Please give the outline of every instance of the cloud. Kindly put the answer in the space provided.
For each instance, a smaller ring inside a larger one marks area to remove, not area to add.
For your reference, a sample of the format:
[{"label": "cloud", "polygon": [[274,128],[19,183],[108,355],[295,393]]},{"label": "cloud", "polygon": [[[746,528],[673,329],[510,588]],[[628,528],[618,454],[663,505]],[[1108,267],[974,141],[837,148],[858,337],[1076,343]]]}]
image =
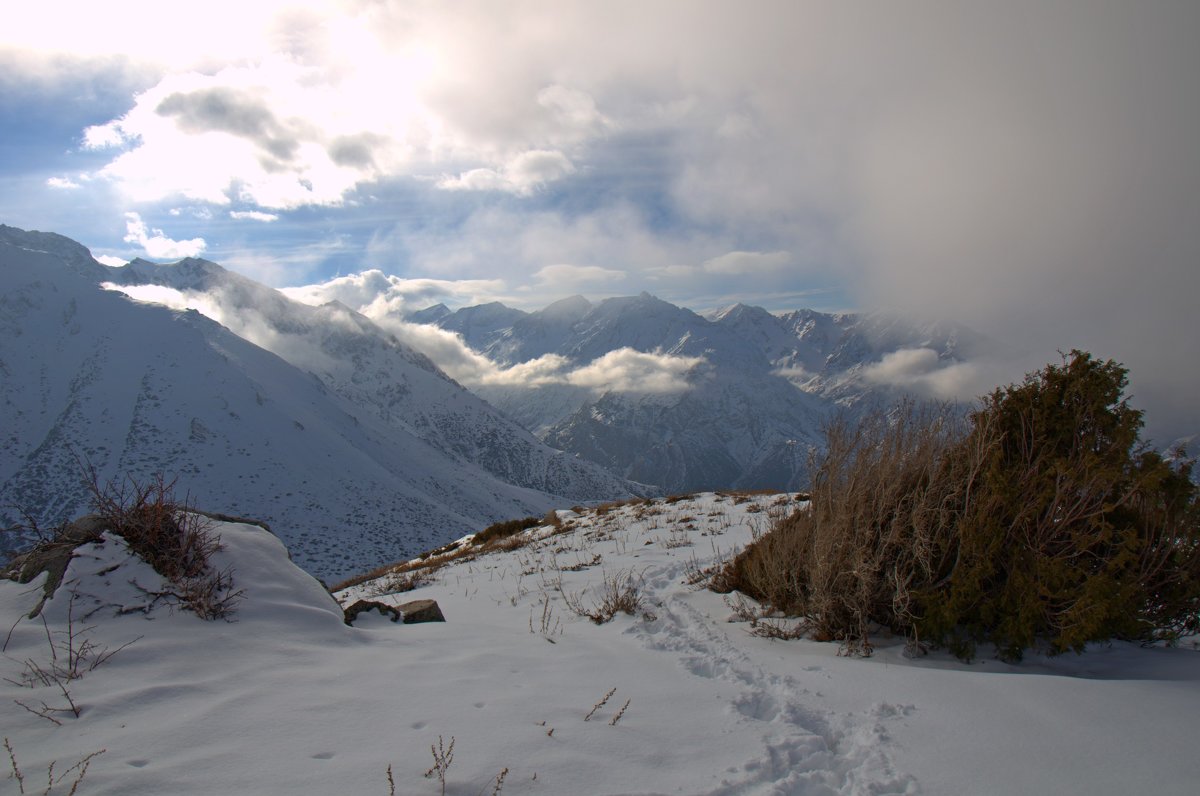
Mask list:
[{"label": "cloud", "polygon": [[284,287],[280,291],[289,297],[310,305],[318,305],[337,300],[376,321],[389,317],[402,318],[410,312],[443,302],[461,306],[483,303],[504,292],[504,283],[499,280],[463,280],[409,279],[387,274],[377,269],[370,269],[359,273],[337,277],[323,283],[299,287]]},{"label": "cloud", "polygon": [[601,391],[648,393],[668,393],[684,391],[690,388],[686,376],[705,360],[701,357],[690,357],[667,355],[660,352],[641,352],[628,348],[622,348],[607,353],[586,366],[573,371],[567,377],[568,383]]},{"label": "cloud", "polygon": [[229,216],[234,219],[239,220],[250,220],[268,223],[278,221],[280,217],[278,214],[268,213],[257,211],[230,211]]},{"label": "cloud", "polygon": [[926,348],[900,350],[886,354],[877,362],[866,366],[862,371],[862,378],[870,384],[893,386],[920,393],[943,400],[976,398],[980,392],[980,367],[978,363],[967,362],[941,363],[936,351]]},{"label": "cloud", "polygon": [[[277,57],[258,64],[228,66],[209,74],[191,72],[166,74],[156,85],[136,96],[134,107],[119,118],[85,130],[84,147],[118,149],[118,154],[96,173],[137,202],[156,202],[178,197],[226,206],[235,200],[268,209],[289,209],[308,205],[333,206],[342,204],[348,191],[375,178],[377,164],[388,164],[388,147],[369,148],[369,142],[385,140],[352,124],[343,111],[348,97],[310,68]],[[372,123],[361,110],[352,116],[364,124]]]},{"label": "cloud", "polygon": [[[665,354],[661,352],[640,352],[630,348],[623,348],[609,352],[587,364],[575,366],[565,357],[555,354],[547,354],[532,360],[506,367],[500,367],[480,355],[464,356],[459,351],[456,356],[446,357],[451,350],[439,347],[431,354],[428,349],[421,349],[449,373],[469,387],[502,387],[526,389],[560,386],[580,388],[598,394],[609,392],[647,394],[669,394],[682,392],[692,389],[687,377],[704,361],[703,357],[688,357]],[[418,347],[419,341],[410,336],[407,341]]]},{"label": "cloud", "polygon": [[750,13],[730,2],[593,3],[235,3],[230,0],[180,8],[116,1],[75,7],[65,27],[57,4],[28,4],[0,29],[13,81],[52,70],[47,65],[138,61],[138,92],[113,105],[112,118],[82,132],[82,145],[104,163],[81,193],[117,188],[128,203],[188,201],[269,211],[320,205],[355,229],[367,265],[446,281],[500,279],[509,293],[536,306],[548,298],[532,274],[561,263],[624,271],[623,291],[646,289],[688,306],[712,306],[735,298],[774,306],[826,289],[830,304],[953,318],[1020,349],[1018,370],[992,370],[995,380],[1012,380],[1074,346],[1127,363],[1138,403],[1188,434],[1194,430],[1200,370],[1181,366],[1200,348],[1193,297],[1200,294],[1199,196],[1200,70],[1200,5],[1184,3],[1098,4],[1085,0],[954,5],[916,1],[870,8],[822,0],[762,0]]},{"label": "cloud", "polygon": [[51,188],[69,190],[79,189],[82,185],[68,178],[55,177],[51,177],[46,180],[46,185]]},{"label": "cloud", "polygon": [[[583,366],[573,367],[570,360],[554,353],[504,368],[469,348],[458,335],[430,325],[412,324],[389,314],[378,319],[380,325],[404,343],[425,354],[453,378],[468,386],[534,388],[556,385],[577,387],[596,392],[627,392],[643,394],[671,394],[691,389],[686,377],[705,360],[701,357],[685,357],[623,348],[608,353]],[[281,331],[277,324],[256,310],[230,300],[222,291],[184,291],[156,285],[131,286],[106,283],[102,287],[124,293],[132,298],[178,309],[195,309],[253,343],[304,367],[334,370],[341,366],[321,352],[319,343],[305,331]]]},{"label": "cloud", "polygon": [[457,177],[444,177],[435,184],[444,190],[499,191],[528,196],[545,185],[567,176],[575,171],[575,167],[563,153],[557,151],[533,150],[520,153],[498,170],[490,168],[476,168],[463,173]]},{"label": "cloud", "polygon": [[802,365],[796,364],[788,366],[776,368],[771,374],[797,381],[804,381],[810,379],[817,374],[811,373],[805,369]]},{"label": "cloud", "polygon": [[129,140],[130,136],[124,133],[120,125],[114,122],[109,122],[104,124],[88,126],[83,130],[82,149],[93,151],[116,148],[121,146]]},{"label": "cloud", "polygon": [[[468,386],[533,388],[554,385],[573,386],[601,392],[675,393],[689,388],[687,376],[704,358],[667,355],[660,352],[645,353],[625,348],[607,354],[587,364],[575,368],[567,358],[552,353],[504,368],[467,346],[460,336],[431,325],[416,324],[403,320],[406,312],[426,306],[431,300],[454,300],[458,303],[474,304],[480,292],[495,291],[502,286],[495,282],[452,282],[432,280],[406,280],[374,270],[301,288],[282,288],[283,295],[308,304],[317,305],[336,300],[358,311],[431,359],[452,377]],[[562,266],[570,276],[579,274],[575,267]],[[590,277],[608,276],[583,269]]]},{"label": "cloud", "polygon": [[251,141],[268,155],[282,161],[291,161],[300,143],[277,119],[264,99],[226,86],[213,86],[186,92],[177,92],[170,94],[160,101],[153,111],[159,115],[174,118],[178,127],[188,133],[224,132]]},{"label": "cloud", "polygon": [[161,229],[152,229],[147,226],[136,212],[129,212],[125,214],[127,233],[123,239],[127,242],[134,243],[142,247],[148,257],[153,259],[174,260],[197,256],[206,249],[206,242],[201,238],[178,241],[168,238]]}]

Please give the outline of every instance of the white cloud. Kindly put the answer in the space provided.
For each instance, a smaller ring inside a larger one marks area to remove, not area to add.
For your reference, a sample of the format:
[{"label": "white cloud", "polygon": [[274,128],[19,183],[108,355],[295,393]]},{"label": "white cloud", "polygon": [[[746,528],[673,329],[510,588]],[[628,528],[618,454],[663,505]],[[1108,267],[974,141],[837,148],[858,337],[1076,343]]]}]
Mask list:
[{"label": "white cloud", "polygon": [[238,220],[251,220],[266,223],[277,221],[281,217],[277,214],[269,213],[258,211],[230,211],[229,214],[231,218]]},{"label": "white cloud", "polygon": [[79,189],[82,185],[68,178],[54,177],[46,179],[46,185],[51,188],[68,190]]},{"label": "white cloud", "polygon": [[312,305],[318,305],[337,300],[377,322],[387,317],[402,318],[409,312],[422,309],[437,303],[449,303],[460,307],[487,302],[504,293],[505,285],[502,280],[464,280],[410,279],[387,274],[377,269],[371,269],[360,273],[337,277],[322,283],[299,287],[281,288],[281,292],[293,299]]},{"label": "white cloud", "polygon": [[128,264],[128,259],[112,255],[94,255],[94,259],[106,266],[113,267],[120,267]]},{"label": "white cloud", "polygon": [[82,145],[85,150],[99,150],[119,147],[126,143],[128,139],[117,122],[113,121],[105,124],[90,126],[84,129]]},{"label": "white cloud", "polygon": [[688,389],[687,375],[704,361],[702,357],[689,357],[668,355],[660,352],[646,353],[627,348],[622,348],[607,353],[591,363],[568,374],[568,383],[601,391],[656,393],[679,392]]},{"label": "white cloud", "polygon": [[796,364],[783,367],[779,367],[772,371],[772,374],[796,381],[804,381],[812,378],[815,374],[809,372],[801,365]]},{"label": "white cloud", "polygon": [[543,186],[567,176],[575,171],[575,167],[563,153],[557,151],[533,150],[520,153],[499,169],[487,168],[478,168],[467,171],[456,177],[444,177],[437,182],[437,187],[447,190],[484,191],[500,191],[525,196],[530,195]]},{"label": "white cloud", "polygon": [[[449,375],[469,387],[474,386],[530,388],[560,385],[579,387],[599,393],[612,391],[648,394],[667,394],[689,390],[688,375],[705,360],[701,357],[685,357],[623,348],[608,353],[576,369],[566,357],[550,354],[508,367],[500,366],[468,347],[458,335],[433,326],[409,323],[393,315],[384,315],[374,320],[404,343],[428,356]],[[220,292],[183,291],[155,285],[128,286],[106,283],[104,288],[121,292],[137,300],[157,303],[177,309],[194,309],[228,328],[244,338],[289,360],[333,369],[338,366],[320,352],[318,344],[301,334],[281,333],[259,313],[229,303]],[[294,296],[297,291],[281,291]]]},{"label": "white cloud", "polygon": [[879,362],[869,365],[863,369],[862,376],[869,384],[895,386],[929,395],[941,399],[967,399],[976,397],[980,384],[981,373],[979,364],[967,362],[942,364],[936,351],[927,348],[901,349],[884,355]]},{"label": "white cloud", "polygon": [[[705,360],[701,357],[687,357],[664,354],[660,352],[640,352],[630,348],[623,348],[609,352],[587,364],[576,367],[565,357],[555,354],[547,354],[532,360],[503,368],[472,352],[475,358],[459,356],[447,360],[448,366],[433,353],[425,352],[458,380],[469,386],[504,387],[528,389],[555,385],[582,388],[598,394],[608,392],[651,394],[666,394],[682,392],[692,388],[687,377]],[[448,352],[439,348],[439,352],[444,358]]]},{"label": "white cloud", "polygon": [[126,285],[106,282],[101,285],[103,289],[122,293],[138,301],[157,304],[169,307],[173,309],[197,309],[201,306],[208,306],[209,302],[201,301],[197,294],[187,294],[177,289],[165,286],[155,285]]},{"label": "white cloud", "polygon": [[127,233],[124,240],[141,246],[148,257],[155,259],[174,260],[197,256],[206,249],[206,242],[201,238],[178,241],[168,238],[161,229],[150,229],[135,211],[125,213]]}]

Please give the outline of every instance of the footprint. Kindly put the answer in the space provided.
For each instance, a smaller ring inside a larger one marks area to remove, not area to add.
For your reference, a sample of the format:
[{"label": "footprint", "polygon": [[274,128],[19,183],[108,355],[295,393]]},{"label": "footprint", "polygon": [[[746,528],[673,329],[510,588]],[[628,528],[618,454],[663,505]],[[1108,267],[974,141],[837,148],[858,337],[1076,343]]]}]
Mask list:
[{"label": "footprint", "polygon": [[482,702],[477,702],[473,703],[474,707],[478,709],[483,709],[486,705],[486,703],[481,701]]},{"label": "footprint", "polygon": [[336,754],[334,752],[321,752],[311,755],[311,759],[323,760],[327,760],[333,758]]},{"label": "footprint", "polygon": [[779,704],[773,697],[763,691],[753,690],[744,693],[733,701],[733,705],[740,714],[749,718],[761,721],[770,722],[778,718],[781,711]]},{"label": "footprint", "polygon": [[420,730],[424,728],[427,724],[427,722],[421,721],[417,721],[410,725],[412,729],[416,730]]},{"label": "footprint", "polygon": [[137,768],[142,768],[149,764],[150,761],[142,759],[136,759],[127,761],[127,765]]}]

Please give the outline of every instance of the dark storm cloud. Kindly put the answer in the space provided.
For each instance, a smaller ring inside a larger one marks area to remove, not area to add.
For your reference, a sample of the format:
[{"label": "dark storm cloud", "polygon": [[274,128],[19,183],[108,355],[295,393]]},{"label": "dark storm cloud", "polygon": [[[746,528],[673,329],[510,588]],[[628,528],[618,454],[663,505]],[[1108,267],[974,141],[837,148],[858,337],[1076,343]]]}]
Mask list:
[{"label": "dark storm cloud", "polygon": [[375,165],[375,148],[386,144],[386,140],[379,136],[367,133],[351,136],[341,136],[332,141],[328,149],[331,160],[338,165],[361,169],[369,169]]},{"label": "dark storm cloud", "polygon": [[158,114],[175,118],[181,129],[193,133],[216,131],[229,133],[250,140],[279,160],[291,161],[300,142],[283,127],[265,101],[229,87],[215,87],[184,93],[175,93],[166,97],[156,108]]}]

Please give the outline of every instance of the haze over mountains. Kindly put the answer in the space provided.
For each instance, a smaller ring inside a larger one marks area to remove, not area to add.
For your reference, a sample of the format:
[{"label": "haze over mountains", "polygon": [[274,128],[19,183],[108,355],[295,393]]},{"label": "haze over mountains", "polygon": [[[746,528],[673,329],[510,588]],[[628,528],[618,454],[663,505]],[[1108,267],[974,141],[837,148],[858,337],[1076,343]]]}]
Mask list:
[{"label": "haze over mountains", "polygon": [[931,395],[953,394],[970,372],[969,360],[990,345],[968,329],[940,324],[917,325],[882,315],[828,314],[805,309],[779,315],[741,304],[704,316],[644,294],[592,303],[577,295],[530,313],[493,303],[451,311],[440,304],[409,315],[408,321],[433,324],[459,335],[465,344],[495,365],[495,372],[462,374],[469,387],[556,448],[579,455],[631,480],[653,483],[670,492],[728,488],[800,489],[806,484],[809,449],[821,443],[822,427],[831,414],[896,401],[905,391]]},{"label": "haze over mountains", "polygon": [[[162,267],[139,261],[117,270],[98,264],[83,246],[60,236],[0,227],[0,398],[4,419],[0,445],[0,502],[6,527],[26,512],[44,526],[84,512],[88,502],[77,457],[94,465],[103,481],[128,475],[144,479],[158,472],[175,477],[201,508],[261,518],[278,527],[299,565],[330,580],[418,552],[499,519],[542,513],[553,505],[623,496],[636,488],[598,468],[548,448],[440,372],[431,362],[345,307],[310,308],[200,259]],[[269,337],[275,354],[200,314],[137,301],[100,285],[153,280],[220,293],[239,319],[241,334]]]}]

